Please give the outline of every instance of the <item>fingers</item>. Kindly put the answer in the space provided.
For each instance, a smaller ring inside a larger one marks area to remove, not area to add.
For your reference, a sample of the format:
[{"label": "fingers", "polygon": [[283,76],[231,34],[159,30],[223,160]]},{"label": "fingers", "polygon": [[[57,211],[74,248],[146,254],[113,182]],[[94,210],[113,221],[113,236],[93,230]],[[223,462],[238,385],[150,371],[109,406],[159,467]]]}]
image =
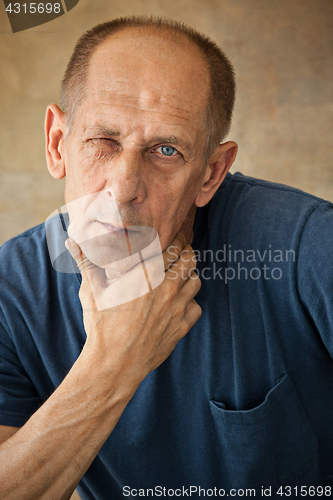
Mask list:
[{"label": "fingers", "polygon": [[186,239],[183,230],[180,230],[176,235],[167,249],[163,252],[164,264],[166,273],[166,277],[177,281],[182,286],[187,279],[192,275],[196,267],[196,257],[194,251],[191,246],[186,243]]},{"label": "fingers", "polygon": [[198,303],[193,299],[189,302],[187,309],[186,310],[185,317],[187,321],[189,330],[192,328],[201,316],[202,314],[202,310]]},{"label": "fingers", "polygon": [[188,331],[195,324],[200,317],[202,313],[201,307],[197,303],[194,299],[201,287],[201,281],[198,275],[194,272],[187,281],[180,291],[179,296],[184,302],[184,317],[186,321],[188,326]]},{"label": "fingers", "polygon": [[67,249],[75,261],[77,265],[81,272],[87,270],[96,268],[96,266],[89,261],[83,253],[79,246],[73,239],[69,237],[65,242],[65,245]]},{"label": "fingers", "polygon": [[171,288],[179,291],[185,284],[189,279],[197,279],[197,276],[195,272],[196,266],[196,261],[195,254],[192,248],[188,245],[186,245],[177,261],[172,264],[168,269],[165,274],[165,278],[166,284],[168,283]]},{"label": "fingers", "polygon": [[185,301],[186,307],[190,303],[192,299],[196,296],[199,291],[201,287],[201,281],[199,277],[194,270],[191,275],[182,288],[179,293],[180,298],[181,298]]},{"label": "fingers", "polygon": [[70,237],[65,242],[65,246],[75,261],[82,275],[82,282],[80,290],[80,296],[86,304],[85,305],[93,303],[95,300],[95,295],[99,293],[100,289],[103,285],[106,278],[104,270],[95,265],[90,261],[87,258],[77,243]]}]

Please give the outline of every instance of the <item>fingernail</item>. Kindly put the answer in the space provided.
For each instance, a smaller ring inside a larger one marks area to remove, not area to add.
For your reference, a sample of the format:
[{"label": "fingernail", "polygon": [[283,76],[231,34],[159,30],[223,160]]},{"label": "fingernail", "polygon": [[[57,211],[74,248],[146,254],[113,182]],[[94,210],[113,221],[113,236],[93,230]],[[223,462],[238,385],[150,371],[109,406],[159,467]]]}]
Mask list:
[{"label": "fingernail", "polygon": [[70,237],[65,241],[65,245],[67,249],[72,248],[74,248],[75,244],[75,243]]},{"label": "fingernail", "polygon": [[78,246],[75,242],[74,240],[69,237],[65,242],[65,245],[67,249],[71,254],[76,253],[79,251],[79,247]]}]

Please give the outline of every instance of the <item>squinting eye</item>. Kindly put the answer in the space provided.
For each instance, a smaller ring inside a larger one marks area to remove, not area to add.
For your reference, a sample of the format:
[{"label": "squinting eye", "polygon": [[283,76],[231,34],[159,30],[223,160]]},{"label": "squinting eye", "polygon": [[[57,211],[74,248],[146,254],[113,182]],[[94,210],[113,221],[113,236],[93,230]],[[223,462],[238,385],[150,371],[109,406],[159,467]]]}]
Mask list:
[{"label": "squinting eye", "polygon": [[162,146],[158,149],[160,149],[162,154],[166,156],[173,156],[177,151],[174,147],[168,146]]}]

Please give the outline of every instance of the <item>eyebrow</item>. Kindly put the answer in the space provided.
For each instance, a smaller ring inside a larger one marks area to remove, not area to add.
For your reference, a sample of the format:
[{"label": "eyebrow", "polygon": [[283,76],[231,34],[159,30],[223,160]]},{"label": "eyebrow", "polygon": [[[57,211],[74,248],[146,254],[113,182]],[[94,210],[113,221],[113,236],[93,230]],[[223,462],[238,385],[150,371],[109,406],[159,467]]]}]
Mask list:
[{"label": "eyebrow", "polygon": [[[176,136],[155,136],[148,142],[161,143],[173,144],[176,146],[180,146],[186,153],[190,154],[192,147],[190,143]],[[108,128],[102,125],[94,125],[86,128],[85,132],[89,134],[91,133],[95,134],[99,134],[111,138],[118,137],[122,134],[117,130]]]},{"label": "eyebrow", "polygon": [[115,137],[120,136],[120,132],[105,127],[101,125],[95,125],[91,126],[88,126],[84,131],[85,134],[97,134],[104,135],[108,137]]}]

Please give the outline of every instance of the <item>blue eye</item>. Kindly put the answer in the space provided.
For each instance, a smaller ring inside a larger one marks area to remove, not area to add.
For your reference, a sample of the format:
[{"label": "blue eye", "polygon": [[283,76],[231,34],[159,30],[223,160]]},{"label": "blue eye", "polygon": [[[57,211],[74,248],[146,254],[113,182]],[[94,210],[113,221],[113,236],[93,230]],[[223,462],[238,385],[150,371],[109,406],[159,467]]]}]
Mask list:
[{"label": "blue eye", "polygon": [[166,156],[170,156],[174,155],[174,154],[177,150],[174,148],[170,146],[161,146],[161,153]]}]

